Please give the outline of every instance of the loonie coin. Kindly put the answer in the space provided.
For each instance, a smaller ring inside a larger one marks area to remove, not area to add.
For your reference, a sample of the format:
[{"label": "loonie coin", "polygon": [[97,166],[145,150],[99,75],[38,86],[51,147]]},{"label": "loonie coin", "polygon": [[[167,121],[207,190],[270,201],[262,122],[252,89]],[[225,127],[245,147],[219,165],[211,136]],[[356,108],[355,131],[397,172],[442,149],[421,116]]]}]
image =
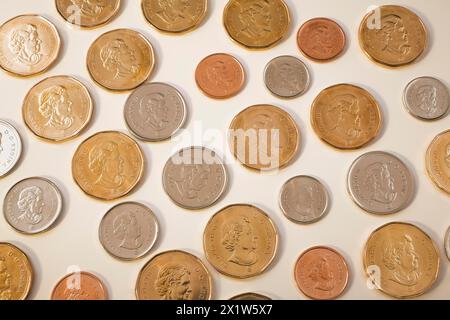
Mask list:
[{"label": "loonie coin", "polygon": [[426,155],[426,165],[427,171],[429,176],[436,186],[450,195],[450,130],[441,133],[434,139],[428,148]]},{"label": "loonie coin", "polygon": [[51,295],[51,300],[107,300],[108,296],[106,288],[102,281],[96,276],[87,272],[76,272],[65,276],[55,286]]},{"label": "loonie coin", "polygon": [[266,296],[260,294],[249,292],[250,293],[245,293],[234,296],[228,300],[238,300],[251,301],[255,300],[255,301],[259,300],[263,301],[264,300],[272,300],[272,299]]},{"label": "loonie coin", "polygon": [[94,28],[106,24],[116,16],[120,8],[121,0],[55,0],[56,7],[59,14],[68,22],[75,25],[86,28]]},{"label": "loonie coin", "polygon": [[5,121],[0,119],[0,178],[5,176],[13,170],[15,166],[18,162],[21,156],[22,150],[22,144],[20,136],[16,129],[9,123]]}]

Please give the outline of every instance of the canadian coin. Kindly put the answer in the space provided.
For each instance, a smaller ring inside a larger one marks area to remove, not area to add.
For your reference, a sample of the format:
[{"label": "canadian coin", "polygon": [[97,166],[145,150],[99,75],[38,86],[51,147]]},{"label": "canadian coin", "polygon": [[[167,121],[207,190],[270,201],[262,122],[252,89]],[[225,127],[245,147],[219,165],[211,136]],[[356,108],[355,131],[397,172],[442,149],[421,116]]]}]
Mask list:
[{"label": "canadian coin", "polygon": [[98,27],[107,23],[113,19],[117,14],[120,8],[121,0],[55,0],[56,7],[59,14],[68,22],[81,27],[90,28]]},{"label": "canadian coin", "polygon": [[107,300],[108,296],[106,288],[102,281],[98,277],[91,273],[85,272],[76,272],[65,276],[55,286],[51,295],[51,300]]},{"label": "canadian coin", "polygon": [[21,156],[22,150],[22,145],[21,138],[19,134],[15,128],[9,123],[5,121],[0,119],[0,177],[3,177],[13,170],[15,166],[18,162]]},{"label": "canadian coin", "polygon": [[427,171],[429,176],[436,186],[450,195],[450,130],[441,133],[434,139],[428,148],[426,155],[426,165]]}]

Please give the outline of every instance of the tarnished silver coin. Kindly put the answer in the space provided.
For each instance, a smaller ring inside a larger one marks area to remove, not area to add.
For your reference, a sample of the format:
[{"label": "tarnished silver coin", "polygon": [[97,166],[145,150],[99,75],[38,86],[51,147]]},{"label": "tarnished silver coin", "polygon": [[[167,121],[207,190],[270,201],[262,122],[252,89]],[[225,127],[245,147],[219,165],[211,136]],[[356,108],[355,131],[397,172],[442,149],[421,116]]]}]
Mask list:
[{"label": "tarnished silver coin", "polygon": [[189,147],[181,150],[170,158],[166,164],[163,173],[163,186],[166,192],[173,201],[178,205],[184,208],[194,210],[209,207],[219,200],[226,188],[227,182],[227,174],[225,166],[219,156],[212,150],[202,147]]},{"label": "tarnished silver coin", "polygon": [[99,228],[99,238],[102,245],[107,252],[118,259],[127,260],[133,260],[138,259],[146,255],[152,248],[157,241],[158,233],[158,222],[156,217],[152,211],[146,206],[142,204],[134,202],[125,202],[115,206],[106,213],[101,222]]},{"label": "tarnished silver coin", "polygon": [[348,192],[356,204],[364,210],[370,213],[377,214],[390,214],[398,212],[402,210],[408,206],[415,192],[414,179],[410,170],[402,160],[395,156],[386,152],[377,151],[364,154],[354,161],[348,173]]},{"label": "tarnished silver coin", "polygon": [[16,129],[9,123],[3,120],[0,120],[0,177],[7,175],[15,166],[19,160],[21,155],[22,149],[22,145],[20,136]]},{"label": "tarnished silver coin", "polygon": [[17,183],[7,192],[3,205],[3,212],[6,220],[13,228],[22,233],[29,234],[35,234],[43,232],[51,228],[61,214],[63,203],[61,192],[53,182],[45,178],[39,177],[31,177],[23,180]]},{"label": "tarnished silver coin", "polygon": [[446,233],[445,239],[444,241],[445,247],[445,251],[448,259],[450,260],[450,227],[449,227]]},{"label": "tarnished silver coin", "polygon": [[413,116],[422,120],[435,120],[441,118],[447,114],[450,106],[450,95],[447,86],[438,79],[431,77],[420,77],[411,81],[405,88],[403,97],[405,109]]},{"label": "tarnished silver coin", "polygon": [[326,188],[318,179],[308,176],[296,176],[287,181],[283,186],[280,195],[279,203],[282,211],[287,218],[294,222],[303,224],[312,223],[317,221],[324,217],[328,211],[329,201],[329,196]]},{"label": "tarnished silver coin", "polygon": [[178,131],[185,121],[187,110],[185,100],[179,91],[172,86],[164,83],[148,83],[135,90],[129,97],[125,105],[124,114],[125,120],[128,127],[133,134],[139,138],[146,141],[160,141],[168,139]]},{"label": "tarnished silver coin", "polygon": [[279,56],[270,61],[265,68],[264,79],[267,88],[274,94],[283,98],[294,98],[306,92],[310,84],[310,74],[306,65],[298,58],[291,56]]}]

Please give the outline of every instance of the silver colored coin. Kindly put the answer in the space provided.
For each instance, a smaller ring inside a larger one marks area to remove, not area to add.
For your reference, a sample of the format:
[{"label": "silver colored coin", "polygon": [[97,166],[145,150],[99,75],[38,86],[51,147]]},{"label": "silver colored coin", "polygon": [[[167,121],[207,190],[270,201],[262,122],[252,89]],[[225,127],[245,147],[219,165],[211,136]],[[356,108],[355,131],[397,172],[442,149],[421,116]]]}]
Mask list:
[{"label": "silver colored coin", "polygon": [[4,120],[0,120],[0,177],[7,175],[15,166],[19,160],[22,152],[22,145],[20,136],[16,129],[10,124]]},{"label": "silver colored coin", "polygon": [[164,83],[149,83],[141,86],[132,93],[127,100],[125,105],[124,112],[125,121],[130,131],[139,139],[152,142],[161,141],[168,139],[178,131],[184,123],[186,117],[187,109],[185,101],[180,92],[172,86]]},{"label": "silver colored coin", "polygon": [[370,213],[383,215],[395,213],[401,211],[409,205],[415,192],[414,179],[410,170],[402,160],[395,156],[386,152],[376,151],[364,154],[354,161],[348,173],[348,191],[354,202],[364,210]]},{"label": "silver colored coin", "polygon": [[450,260],[450,227],[449,227],[446,233],[445,239],[444,241],[445,247],[445,251],[448,259]]},{"label": "silver colored coin", "polygon": [[282,211],[287,218],[296,223],[307,224],[315,222],[319,220],[325,216],[328,210],[329,204],[329,195],[325,186],[318,180],[312,177],[306,176],[296,176],[287,181],[283,186],[280,195],[279,203]]},{"label": "silver colored coin", "polygon": [[134,202],[126,202],[115,206],[106,213],[101,222],[99,228],[99,238],[102,245],[106,251],[114,257],[123,260],[133,260],[138,259],[146,255],[153,247],[157,240],[159,228],[157,218],[149,208],[142,204]]},{"label": "silver colored coin", "polygon": [[447,86],[439,80],[431,77],[420,77],[413,80],[405,87],[403,99],[405,108],[408,112],[415,117],[422,120],[436,120],[446,115],[450,106],[450,95]]},{"label": "silver colored coin", "polygon": [[51,228],[59,217],[62,211],[63,202],[61,193],[57,186],[49,180],[41,177],[31,177],[23,180],[17,183],[7,192],[3,206],[3,212],[6,220],[13,228],[22,233],[27,234],[35,234],[43,232]]},{"label": "silver colored coin", "polygon": [[295,57],[291,56],[279,56],[270,61],[265,68],[264,79],[267,88],[274,94],[283,98],[294,98],[306,92],[310,84],[310,74],[308,68],[302,61]]},{"label": "silver colored coin", "polygon": [[192,210],[201,209],[211,206],[218,201],[225,191],[227,183],[227,174],[225,166],[219,156],[212,150],[202,147],[189,147],[181,150],[169,159],[165,166],[163,173],[163,186],[167,194],[175,203],[181,207]]}]

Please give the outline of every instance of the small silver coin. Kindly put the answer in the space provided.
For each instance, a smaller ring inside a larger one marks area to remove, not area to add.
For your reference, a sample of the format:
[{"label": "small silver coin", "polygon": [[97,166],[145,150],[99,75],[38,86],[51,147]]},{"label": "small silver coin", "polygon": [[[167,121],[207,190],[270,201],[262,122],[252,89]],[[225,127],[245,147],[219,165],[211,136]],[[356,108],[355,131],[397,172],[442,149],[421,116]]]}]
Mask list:
[{"label": "small silver coin", "polygon": [[19,160],[21,155],[22,149],[22,145],[20,136],[16,129],[10,124],[4,120],[0,120],[0,177],[7,175],[15,166]]},{"label": "small silver coin", "polygon": [[7,192],[3,206],[3,212],[6,220],[13,228],[22,233],[27,234],[35,234],[43,232],[51,228],[61,214],[63,203],[61,192],[55,184],[49,180],[41,177],[31,177],[23,180],[17,183]]},{"label": "small silver coin", "polygon": [[159,228],[157,218],[149,208],[142,204],[134,202],[126,202],[115,206],[106,213],[101,222],[99,228],[99,238],[102,245],[107,252],[116,258],[124,260],[133,260],[138,259],[146,255],[152,248],[157,240]]},{"label": "small silver coin", "polygon": [[291,56],[280,56],[275,58],[268,63],[265,69],[264,80],[267,87],[272,93],[282,98],[294,98],[306,92],[310,84],[310,74],[308,68],[302,61],[295,57]]},{"label": "small silver coin", "polygon": [[415,117],[422,120],[435,120],[441,118],[447,114],[450,106],[450,95],[447,86],[437,79],[430,77],[421,77],[416,79],[415,79],[408,84],[405,89],[403,98],[405,107],[408,112]]},{"label": "small silver coin", "polygon": [[445,239],[444,241],[445,251],[448,259],[450,260],[450,227],[449,227],[446,233]]},{"label": "small silver coin", "polygon": [[166,140],[173,136],[182,126],[186,118],[187,109],[185,101],[180,92],[172,86],[164,83],[149,83],[141,86],[132,93],[127,100],[125,105],[124,112],[125,121],[130,131],[139,139],[152,142]]},{"label": "small silver coin", "polygon": [[348,173],[348,191],[354,202],[365,211],[375,214],[390,214],[398,212],[402,210],[408,206],[415,192],[414,179],[410,169],[406,166],[404,162],[397,157],[387,152],[376,151],[364,154],[354,161]]},{"label": "small silver coin", "polygon": [[226,188],[227,182],[227,174],[225,166],[219,156],[212,150],[202,147],[189,147],[181,150],[169,159],[165,166],[163,173],[163,187],[170,198],[178,205],[184,208],[193,210],[206,208],[217,202],[223,194]]},{"label": "small silver coin", "polygon": [[329,195],[324,185],[318,180],[312,177],[306,176],[296,176],[287,181],[282,188],[279,201],[280,207],[285,216],[292,221],[297,223],[306,224],[316,222],[325,216],[328,210],[329,202]]}]

